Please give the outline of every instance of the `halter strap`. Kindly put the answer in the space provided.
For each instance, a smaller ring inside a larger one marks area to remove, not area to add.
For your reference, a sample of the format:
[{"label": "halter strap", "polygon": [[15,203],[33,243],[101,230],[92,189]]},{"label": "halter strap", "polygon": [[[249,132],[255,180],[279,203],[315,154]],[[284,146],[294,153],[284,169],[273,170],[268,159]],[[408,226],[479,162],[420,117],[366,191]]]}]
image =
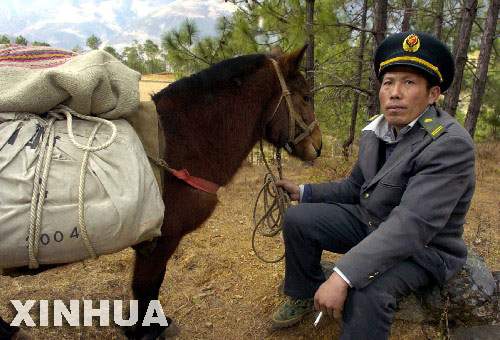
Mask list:
[{"label": "halter strap", "polygon": [[[288,152],[292,152],[291,147],[296,145],[302,141],[306,137],[310,135],[312,131],[318,124],[317,120],[314,120],[311,124],[307,125],[301,116],[297,112],[294,107],[291,96],[291,92],[289,90],[283,75],[280,69],[279,64],[276,60],[270,59],[274,67],[276,72],[282,89],[282,93],[280,98],[272,115],[270,121],[273,119],[284,97],[288,107],[289,127],[288,142],[284,145]],[[296,123],[302,129],[302,133],[295,137],[295,127]]]}]

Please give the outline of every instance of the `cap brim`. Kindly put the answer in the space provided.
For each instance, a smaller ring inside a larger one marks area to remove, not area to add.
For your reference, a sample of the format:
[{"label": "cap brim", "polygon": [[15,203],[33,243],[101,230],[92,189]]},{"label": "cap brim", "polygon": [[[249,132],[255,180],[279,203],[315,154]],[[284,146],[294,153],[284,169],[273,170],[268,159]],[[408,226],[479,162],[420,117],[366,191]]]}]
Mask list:
[{"label": "cap brim", "polygon": [[437,75],[432,71],[420,64],[415,62],[409,61],[396,61],[392,63],[391,63],[383,68],[379,73],[379,80],[381,80],[383,76],[387,71],[396,66],[406,66],[411,67],[423,72],[427,75],[431,77],[436,80],[436,84],[442,87],[443,83],[440,80],[438,75]]}]

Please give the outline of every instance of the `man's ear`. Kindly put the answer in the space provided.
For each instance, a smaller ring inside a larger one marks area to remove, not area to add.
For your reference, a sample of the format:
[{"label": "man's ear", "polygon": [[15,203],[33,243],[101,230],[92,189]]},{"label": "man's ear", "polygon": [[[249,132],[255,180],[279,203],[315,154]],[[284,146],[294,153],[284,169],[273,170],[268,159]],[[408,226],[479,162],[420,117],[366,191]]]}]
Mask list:
[{"label": "man's ear", "polygon": [[281,65],[283,68],[283,72],[287,75],[293,74],[294,73],[298,71],[301,62],[304,56],[306,50],[309,44],[305,44],[302,48],[294,51],[288,54],[286,54],[282,57],[280,61]]},{"label": "man's ear", "polygon": [[428,104],[432,104],[436,103],[439,98],[440,94],[441,94],[441,90],[439,86],[432,86],[429,91]]}]

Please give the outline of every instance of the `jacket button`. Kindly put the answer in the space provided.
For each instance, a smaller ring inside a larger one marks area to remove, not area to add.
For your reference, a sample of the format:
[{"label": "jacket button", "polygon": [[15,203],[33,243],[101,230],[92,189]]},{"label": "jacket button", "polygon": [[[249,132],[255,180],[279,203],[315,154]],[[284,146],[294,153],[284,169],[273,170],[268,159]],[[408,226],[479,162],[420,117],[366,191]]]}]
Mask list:
[{"label": "jacket button", "polygon": [[363,196],[365,199],[369,198],[370,194],[367,192],[365,192]]},{"label": "jacket button", "polygon": [[368,224],[370,227],[373,227],[374,223],[371,221],[369,221]]}]

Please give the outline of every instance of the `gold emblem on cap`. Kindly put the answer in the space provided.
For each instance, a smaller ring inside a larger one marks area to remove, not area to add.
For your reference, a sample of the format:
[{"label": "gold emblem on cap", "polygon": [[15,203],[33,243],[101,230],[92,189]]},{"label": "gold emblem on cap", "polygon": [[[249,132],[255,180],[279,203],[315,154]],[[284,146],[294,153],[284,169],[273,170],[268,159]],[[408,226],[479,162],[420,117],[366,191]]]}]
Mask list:
[{"label": "gold emblem on cap", "polygon": [[415,34],[409,34],[411,35],[407,36],[403,42],[403,50],[407,52],[417,52],[420,47],[420,41],[419,37]]}]

